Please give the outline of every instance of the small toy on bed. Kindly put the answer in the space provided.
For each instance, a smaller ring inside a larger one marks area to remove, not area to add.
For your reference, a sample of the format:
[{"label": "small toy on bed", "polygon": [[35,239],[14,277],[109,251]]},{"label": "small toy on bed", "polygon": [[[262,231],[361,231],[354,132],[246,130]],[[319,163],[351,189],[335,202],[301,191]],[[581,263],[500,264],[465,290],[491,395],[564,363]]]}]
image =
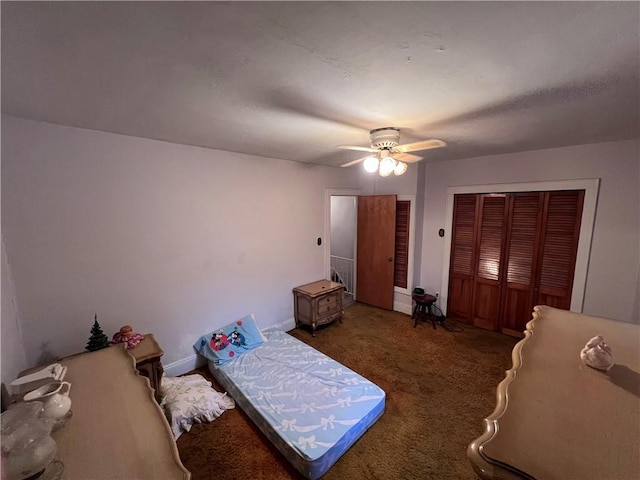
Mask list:
[{"label": "small toy on bed", "polygon": [[613,359],[612,350],[605,342],[602,336],[598,335],[590,339],[580,353],[580,357],[583,363],[586,365],[599,370],[608,371],[614,364]]},{"label": "small toy on bed", "polygon": [[119,331],[114,334],[113,339],[113,344],[122,343],[126,343],[126,349],[132,349],[140,343],[144,339],[144,335],[137,333],[133,333],[131,325],[126,325],[121,327]]}]

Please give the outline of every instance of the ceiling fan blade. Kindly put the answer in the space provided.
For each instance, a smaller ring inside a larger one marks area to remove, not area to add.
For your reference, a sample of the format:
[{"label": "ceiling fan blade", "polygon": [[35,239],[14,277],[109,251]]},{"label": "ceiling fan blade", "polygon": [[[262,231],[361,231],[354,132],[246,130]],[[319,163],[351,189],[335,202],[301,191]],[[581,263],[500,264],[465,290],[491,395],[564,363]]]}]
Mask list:
[{"label": "ceiling fan blade", "polygon": [[349,167],[364,161],[364,160],[369,157],[365,157],[355,160],[351,161],[341,165],[339,166],[343,167]]},{"label": "ceiling fan blade", "polygon": [[353,146],[345,145],[341,145],[336,148],[348,150],[364,151],[367,152],[378,152],[378,149],[373,148],[369,147]]},{"label": "ceiling fan blade", "polygon": [[397,146],[393,149],[402,153],[416,151],[424,150],[443,147],[447,145],[444,141],[436,139],[428,139],[430,140],[425,140],[408,144],[400,145]]},{"label": "ceiling fan blade", "polygon": [[408,153],[399,152],[397,153],[393,153],[392,156],[395,160],[401,161],[407,163],[414,163],[418,161],[423,159],[423,157],[416,155]]}]

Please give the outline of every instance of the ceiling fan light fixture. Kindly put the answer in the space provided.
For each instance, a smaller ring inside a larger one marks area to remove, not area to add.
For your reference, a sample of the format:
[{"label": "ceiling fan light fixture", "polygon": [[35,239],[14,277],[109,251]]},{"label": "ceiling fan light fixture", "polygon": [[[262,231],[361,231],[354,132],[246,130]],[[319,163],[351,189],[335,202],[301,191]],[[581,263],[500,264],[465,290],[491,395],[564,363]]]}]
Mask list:
[{"label": "ceiling fan light fixture", "polygon": [[446,142],[436,139],[428,139],[406,144],[400,144],[400,129],[396,127],[384,127],[370,130],[370,147],[343,145],[337,147],[341,149],[371,152],[375,154],[347,162],[340,165],[342,167],[348,167],[363,162],[365,170],[370,173],[378,172],[379,176],[386,177],[393,173],[397,176],[403,175],[408,169],[407,163],[414,163],[423,159],[425,157],[410,152],[439,148],[446,146]]},{"label": "ceiling fan light fixture", "polygon": [[379,161],[377,157],[375,156],[368,156],[364,161],[364,167],[367,172],[372,173],[376,172],[378,169]]},{"label": "ceiling fan light fixture", "polygon": [[380,161],[379,170],[379,175],[383,177],[387,177],[394,171],[396,167],[396,163],[394,159],[390,157],[385,157]]},{"label": "ceiling fan light fixture", "polygon": [[407,164],[403,162],[399,161],[398,161],[394,169],[394,174],[398,176],[404,174],[407,170]]}]

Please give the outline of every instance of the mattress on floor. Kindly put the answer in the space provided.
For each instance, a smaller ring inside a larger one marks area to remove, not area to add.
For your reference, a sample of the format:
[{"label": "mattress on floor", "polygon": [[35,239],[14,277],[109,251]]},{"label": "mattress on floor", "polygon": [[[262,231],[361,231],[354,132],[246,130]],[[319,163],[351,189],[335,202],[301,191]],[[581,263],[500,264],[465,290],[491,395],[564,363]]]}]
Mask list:
[{"label": "mattress on floor", "polygon": [[285,333],[274,329],[268,329],[263,332],[267,340],[260,346],[223,365],[208,364],[210,371],[243,410],[296,469],[307,478],[316,479],[323,475],[377,420],[385,411],[385,391],[355,372],[308,345]]}]

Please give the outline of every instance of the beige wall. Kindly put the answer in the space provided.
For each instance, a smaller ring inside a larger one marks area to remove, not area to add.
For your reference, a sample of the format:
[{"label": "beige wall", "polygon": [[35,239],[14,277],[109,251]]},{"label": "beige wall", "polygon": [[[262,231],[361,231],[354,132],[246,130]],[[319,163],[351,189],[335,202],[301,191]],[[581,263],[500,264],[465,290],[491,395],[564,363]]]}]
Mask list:
[{"label": "beige wall", "polygon": [[293,319],[292,287],[324,277],[324,246],[317,246],[317,238],[324,235],[326,188],[358,188],[358,171],[269,159],[55,125],[2,116],[2,223],[8,260],[14,274],[27,359],[31,364],[44,353],[66,355],[84,350],[95,312],[104,331],[110,336],[124,324],[131,324],[135,332],[153,333],[165,350],[164,365],[195,355],[191,345],[201,335],[252,312],[261,328]]}]

